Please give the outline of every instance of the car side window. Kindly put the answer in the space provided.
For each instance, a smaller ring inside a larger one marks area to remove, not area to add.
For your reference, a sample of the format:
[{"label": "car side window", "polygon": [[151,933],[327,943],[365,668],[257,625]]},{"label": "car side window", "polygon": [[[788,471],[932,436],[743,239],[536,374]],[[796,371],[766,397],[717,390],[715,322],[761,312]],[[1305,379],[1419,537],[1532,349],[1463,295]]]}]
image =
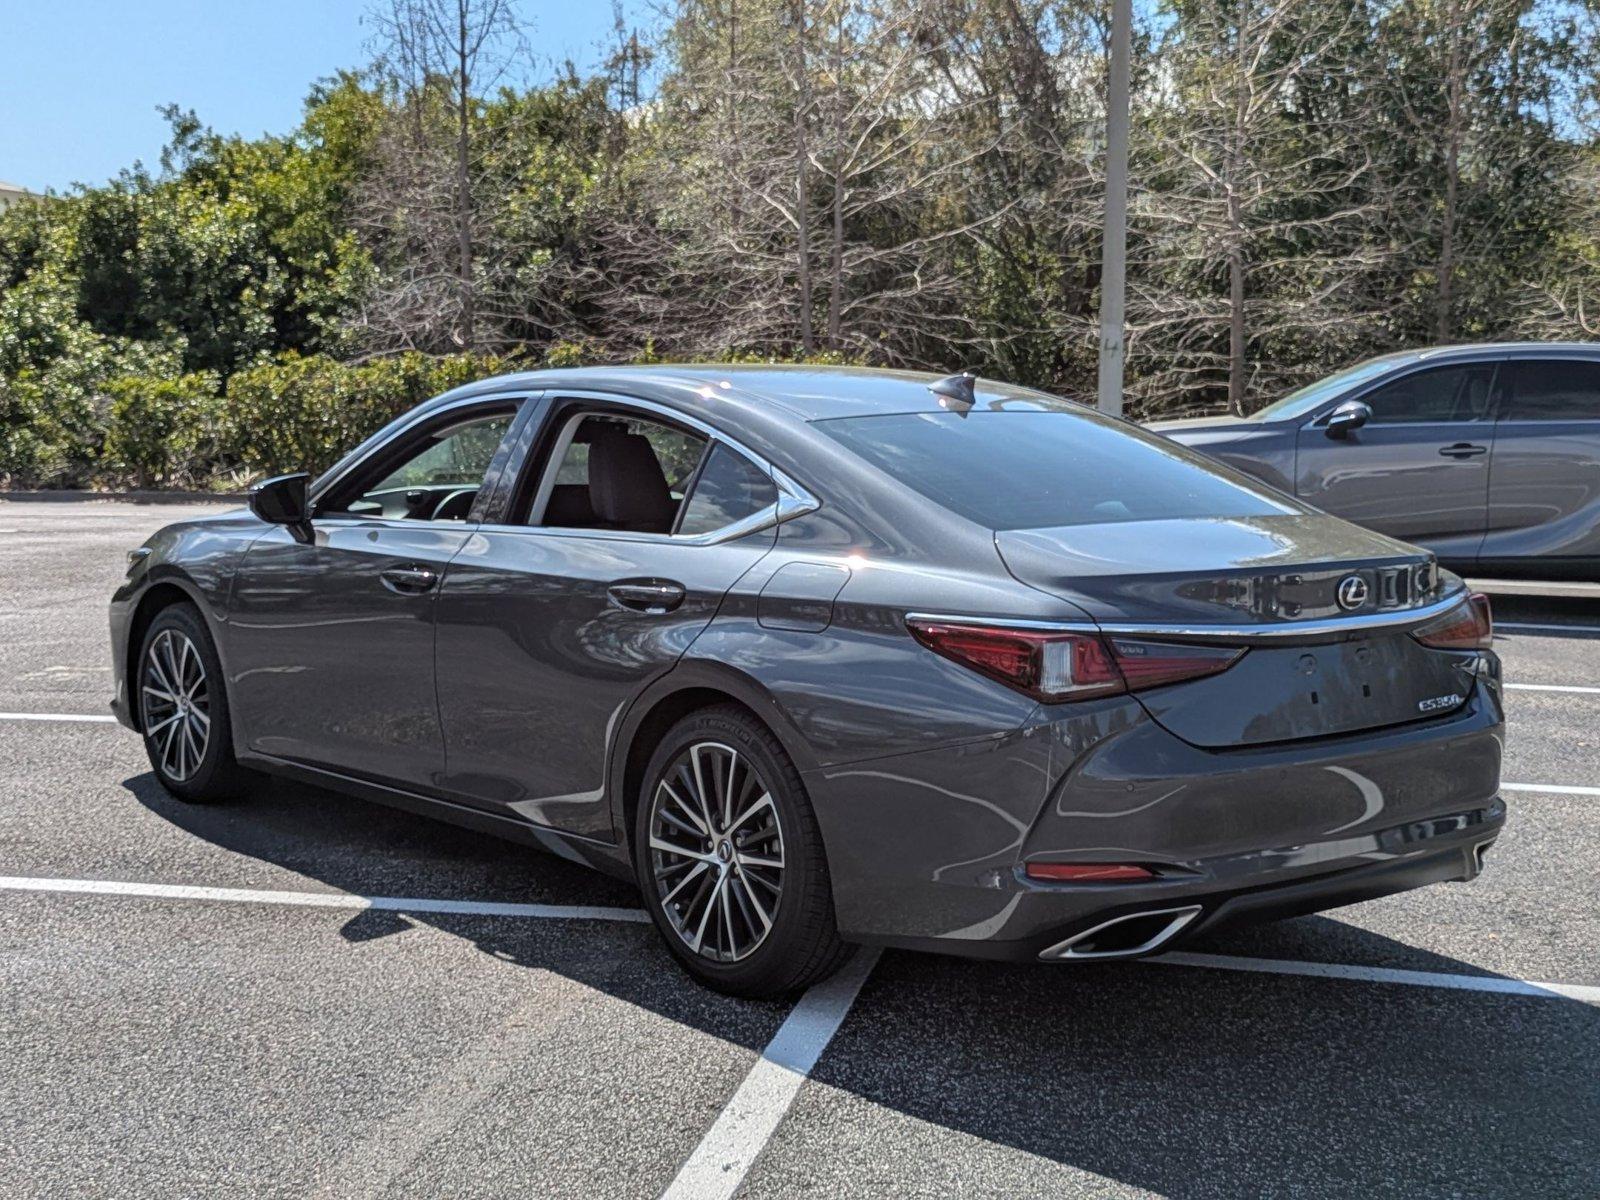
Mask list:
[{"label": "car side window", "polygon": [[685,504],[677,532],[682,535],[697,535],[718,530],[772,506],[778,499],[777,487],[770,476],[742,455],[719,443],[713,447],[693,486]]},{"label": "car side window", "polygon": [[672,532],[687,490],[705,452],[708,440],[663,423],[611,413],[590,413],[571,418],[561,431],[551,468],[535,501],[536,523],[545,527],[657,533]]},{"label": "car side window", "polygon": [[1600,419],[1600,363],[1546,360],[1515,363],[1512,369],[1512,382],[1503,421],[1543,421]]},{"label": "car side window", "polygon": [[390,459],[380,478],[359,478],[337,496],[325,513],[413,520],[462,521],[468,518],[494,456],[512,422],[514,413],[501,411],[468,419],[433,430],[407,449],[399,462]]},{"label": "car side window", "polygon": [[1433,422],[1472,422],[1484,419],[1489,411],[1494,371],[1494,364],[1470,364],[1415,372],[1376,389],[1360,398],[1372,409],[1371,424],[1391,424]]}]

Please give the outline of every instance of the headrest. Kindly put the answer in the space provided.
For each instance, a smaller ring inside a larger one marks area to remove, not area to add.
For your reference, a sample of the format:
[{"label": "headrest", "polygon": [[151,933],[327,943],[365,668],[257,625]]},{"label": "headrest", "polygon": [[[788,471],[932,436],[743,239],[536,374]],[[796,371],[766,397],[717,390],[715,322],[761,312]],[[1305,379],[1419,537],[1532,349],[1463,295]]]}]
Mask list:
[{"label": "headrest", "polygon": [[666,532],[670,529],[674,513],[669,487],[655,451],[643,435],[608,429],[597,434],[590,445],[588,460],[589,494],[596,518],[603,522],[653,532]]}]

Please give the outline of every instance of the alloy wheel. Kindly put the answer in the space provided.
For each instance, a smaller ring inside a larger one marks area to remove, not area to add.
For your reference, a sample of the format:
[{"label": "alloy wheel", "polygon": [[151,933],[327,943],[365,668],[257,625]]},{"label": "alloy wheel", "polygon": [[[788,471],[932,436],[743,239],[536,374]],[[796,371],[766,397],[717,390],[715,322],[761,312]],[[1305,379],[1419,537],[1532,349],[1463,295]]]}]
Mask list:
[{"label": "alloy wheel", "polygon": [[147,650],[141,681],[143,727],[164,774],[176,782],[186,781],[197,771],[205,756],[210,732],[210,695],[205,667],[197,646],[179,630],[165,629],[156,636]]},{"label": "alloy wheel", "polygon": [[731,963],[748,957],[765,941],[772,928],[783,888],[784,844],[781,821],[769,790],[751,761],[723,742],[696,742],[675,757],[657,784],[651,803],[649,845],[652,875],[660,904],[671,927],[691,952],[716,962]]}]

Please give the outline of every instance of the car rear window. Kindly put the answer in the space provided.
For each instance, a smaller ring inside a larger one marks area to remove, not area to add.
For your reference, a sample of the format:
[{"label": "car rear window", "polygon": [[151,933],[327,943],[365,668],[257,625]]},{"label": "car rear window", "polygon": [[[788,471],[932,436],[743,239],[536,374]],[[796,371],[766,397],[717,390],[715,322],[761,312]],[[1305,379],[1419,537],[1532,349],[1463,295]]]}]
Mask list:
[{"label": "car rear window", "polygon": [[843,418],[815,422],[816,427],[853,452],[931,500],[979,524],[997,530],[1196,517],[1247,517],[1281,515],[1298,511],[1275,494],[1169,440],[1087,413],[973,411],[969,413],[925,413]]}]

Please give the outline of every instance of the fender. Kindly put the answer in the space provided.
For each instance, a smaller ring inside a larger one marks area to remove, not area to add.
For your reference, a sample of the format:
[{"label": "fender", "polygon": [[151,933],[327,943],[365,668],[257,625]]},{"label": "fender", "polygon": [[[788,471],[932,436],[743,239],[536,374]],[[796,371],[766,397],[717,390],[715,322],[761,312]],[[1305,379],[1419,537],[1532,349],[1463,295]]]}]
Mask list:
[{"label": "fender", "polygon": [[744,672],[721,663],[702,659],[684,659],[651,683],[632,701],[618,725],[607,754],[606,787],[616,842],[631,856],[631,836],[627,821],[626,770],[628,754],[646,719],[664,702],[679,694],[698,689],[714,689],[747,706],[771,729],[802,774],[819,766],[813,751],[780,704],[762,684]]}]

